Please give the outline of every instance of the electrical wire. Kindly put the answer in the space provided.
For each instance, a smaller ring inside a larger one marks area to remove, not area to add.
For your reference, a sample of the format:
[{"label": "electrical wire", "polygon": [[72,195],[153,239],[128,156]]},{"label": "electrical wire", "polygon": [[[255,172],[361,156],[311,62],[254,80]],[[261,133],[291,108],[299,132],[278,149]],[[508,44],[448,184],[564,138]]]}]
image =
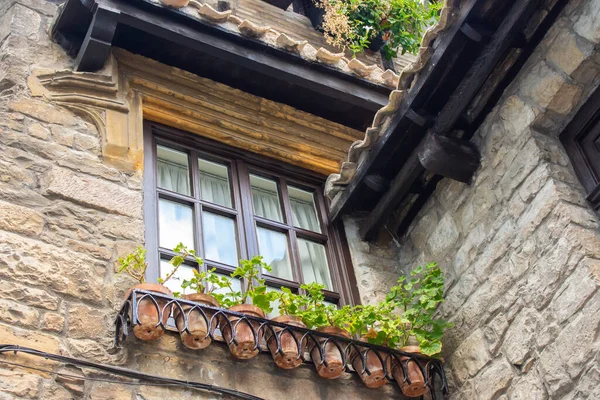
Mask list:
[{"label": "electrical wire", "polygon": [[114,380],[103,378],[97,378],[68,374],[31,366],[0,360],[0,363],[53,374],[64,377],[94,381],[133,385],[172,387],[183,387],[213,392],[227,395],[246,400],[264,400],[264,399],[253,395],[235,390],[197,382],[169,378],[148,374],[125,368],[92,362],[70,357],[49,353],[26,347],[16,345],[4,344],[0,344],[0,354],[11,352],[17,353],[20,352],[80,367],[91,368],[117,375],[146,382],[125,382],[118,380]]}]

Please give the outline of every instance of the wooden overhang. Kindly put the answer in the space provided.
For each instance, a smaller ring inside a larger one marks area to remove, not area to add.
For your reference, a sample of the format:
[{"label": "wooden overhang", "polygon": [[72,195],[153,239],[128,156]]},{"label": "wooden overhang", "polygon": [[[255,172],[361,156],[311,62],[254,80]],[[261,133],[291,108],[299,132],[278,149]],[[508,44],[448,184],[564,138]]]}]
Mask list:
[{"label": "wooden overhang", "polygon": [[309,61],[297,55],[202,20],[193,18],[184,13],[148,0],[67,0],[53,28],[52,37],[75,58],[76,70],[91,72],[99,70],[104,66],[110,54],[111,47],[116,46],[244,91],[251,94],[291,106],[298,109],[362,131],[369,125],[375,112],[387,103],[390,89],[352,74],[346,73],[324,64]]},{"label": "wooden overhang", "polygon": [[435,52],[425,67],[413,82],[401,105],[373,147],[359,165],[353,178],[333,202],[330,212],[333,220],[355,211],[369,212],[361,227],[361,236],[366,240],[374,239],[383,226],[401,236],[406,230],[434,190],[438,182],[445,177],[469,183],[479,164],[479,152],[469,141],[550,27],[566,4],[568,0],[467,0],[462,5],[451,27],[439,36]]}]

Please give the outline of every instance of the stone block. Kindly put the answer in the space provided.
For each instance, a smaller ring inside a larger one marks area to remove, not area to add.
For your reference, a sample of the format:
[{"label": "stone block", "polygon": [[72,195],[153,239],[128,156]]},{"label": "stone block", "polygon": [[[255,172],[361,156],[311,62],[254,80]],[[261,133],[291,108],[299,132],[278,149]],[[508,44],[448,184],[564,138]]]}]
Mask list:
[{"label": "stone block", "polygon": [[93,385],[90,391],[89,400],[131,400],[133,392],[133,388],[128,385],[121,385],[112,383],[100,382]]},{"label": "stone block", "polygon": [[560,35],[556,36],[548,51],[546,57],[549,62],[553,63],[559,68],[563,70],[567,75],[571,75],[581,64],[586,58],[590,57],[593,51],[593,46],[591,43],[581,40],[579,45],[577,36],[573,33],[569,31],[563,31]]},{"label": "stone block", "polygon": [[24,98],[22,98],[10,104],[9,108],[13,111],[22,113],[32,118],[42,121],[54,124],[68,126],[72,126],[77,124],[77,119],[67,109],[59,109],[42,101]]},{"label": "stone block", "polygon": [[586,364],[600,349],[600,344],[596,339],[598,325],[600,322],[600,292],[597,292],[587,303],[579,315],[562,330],[555,342],[557,351],[562,361],[566,367],[566,371],[572,379],[579,375]]},{"label": "stone block", "polygon": [[19,302],[19,303],[49,310],[57,310],[60,299],[54,295],[45,290],[33,287],[17,282],[10,282],[10,284],[6,284],[0,292],[0,298],[13,300]]},{"label": "stone block", "polygon": [[540,62],[532,67],[521,82],[520,89],[522,94],[529,97],[541,107],[547,107],[561,89],[565,83],[565,79],[557,72],[552,69],[544,62]]},{"label": "stone block", "polygon": [[41,320],[41,328],[48,331],[56,333],[62,333],[64,329],[65,322],[65,318],[61,315],[56,313],[46,312],[43,316]]},{"label": "stone block", "polygon": [[87,339],[102,338],[107,336],[108,327],[112,325],[109,321],[106,311],[84,305],[72,305],[68,307],[67,315],[68,325],[68,333],[70,338]]},{"label": "stone block", "polygon": [[478,376],[475,382],[475,388],[476,398],[483,399],[491,399],[495,397],[509,386],[513,378],[514,374],[511,366],[505,359],[496,359],[491,365]]},{"label": "stone block", "polygon": [[29,373],[16,370],[11,370],[0,368],[0,398],[5,399],[4,395],[2,393],[14,396],[19,399],[34,399],[38,397],[41,377]]},{"label": "stone block", "polygon": [[61,145],[68,147],[73,147],[74,137],[77,132],[72,129],[57,125],[51,127],[52,139],[55,142]]},{"label": "stone block", "polygon": [[88,176],[76,174],[66,169],[54,167],[49,173],[46,179],[46,193],[50,195],[55,195],[68,200],[93,208],[117,214],[141,218],[141,212],[142,200],[141,193],[133,191],[115,183]]},{"label": "stone block", "polygon": [[100,141],[99,137],[77,133],[73,136],[73,148],[77,150],[89,152],[95,155],[100,154]]},{"label": "stone block", "polygon": [[548,395],[543,384],[542,380],[536,371],[534,370],[526,374],[518,377],[513,380],[507,394],[510,400],[544,400],[548,399]]},{"label": "stone block", "polygon": [[571,379],[567,373],[558,353],[557,347],[555,344],[551,344],[542,351],[539,357],[538,371],[540,376],[543,376],[545,383],[550,395],[559,394],[571,383]]},{"label": "stone block", "polygon": [[0,302],[0,321],[7,324],[29,328],[35,328],[38,326],[40,317],[39,311],[34,308],[13,301],[1,299]]},{"label": "stone block", "polygon": [[471,377],[477,375],[480,370],[492,359],[487,350],[487,346],[482,329],[477,329],[467,338],[462,342],[453,354],[449,364],[458,383],[461,384]]},{"label": "stone block", "polygon": [[447,213],[440,221],[427,242],[428,245],[432,254],[439,255],[443,254],[446,251],[458,240],[458,233],[459,231],[453,218],[451,213]]},{"label": "stone block", "polygon": [[580,101],[583,91],[581,87],[576,85],[564,85],[561,89],[560,95],[553,98],[552,102],[548,105],[548,109],[553,111],[559,114],[568,114],[577,107]]},{"label": "stone block", "polygon": [[38,123],[34,123],[29,126],[27,130],[30,135],[39,139],[43,140],[47,140],[50,136],[50,132],[47,128],[42,125]]},{"label": "stone block", "polygon": [[28,235],[38,236],[42,233],[44,226],[44,218],[42,214],[37,211],[22,206],[9,203],[4,201],[0,201],[0,229]]},{"label": "stone block", "polygon": [[493,318],[487,325],[484,330],[486,340],[490,343],[489,348],[491,353],[495,356],[499,349],[506,331],[509,326],[506,316],[502,312]]},{"label": "stone block", "polygon": [[[8,325],[0,324],[0,343],[28,347],[41,351],[55,354],[59,353],[60,342],[58,338],[54,336],[37,331],[23,329]],[[44,369],[52,369],[58,363],[35,356],[29,355],[22,353],[5,353],[1,356],[3,360]],[[49,376],[46,372],[31,370],[31,373],[45,377]],[[0,385],[2,380],[0,377]]]},{"label": "stone block", "polygon": [[595,281],[586,265],[583,261],[580,267],[576,268],[575,272],[571,276],[567,278],[557,292],[551,304],[558,322],[561,324],[582,308],[583,306],[600,285],[600,281]]},{"label": "stone block", "polygon": [[39,38],[41,22],[42,22],[41,16],[36,12],[19,4],[14,4],[14,11],[12,21],[11,31],[13,35],[18,35],[23,36],[30,40],[37,41]]},{"label": "stone block", "polygon": [[63,248],[20,236],[0,231],[0,278],[29,282],[34,285],[42,285],[48,290],[92,302],[102,302],[104,298],[104,282],[105,266],[99,263],[92,258],[73,252]]},{"label": "stone block", "polygon": [[539,319],[538,312],[533,309],[528,308],[522,310],[516,317],[507,331],[503,346],[503,352],[506,356],[509,362],[514,365],[522,365],[526,360],[534,349],[535,340],[538,330],[538,323]]},{"label": "stone block", "polygon": [[573,17],[575,20],[573,28],[577,34],[596,44],[600,43],[600,5],[598,1],[594,0],[588,0],[583,2],[580,13],[579,13],[578,17]]}]

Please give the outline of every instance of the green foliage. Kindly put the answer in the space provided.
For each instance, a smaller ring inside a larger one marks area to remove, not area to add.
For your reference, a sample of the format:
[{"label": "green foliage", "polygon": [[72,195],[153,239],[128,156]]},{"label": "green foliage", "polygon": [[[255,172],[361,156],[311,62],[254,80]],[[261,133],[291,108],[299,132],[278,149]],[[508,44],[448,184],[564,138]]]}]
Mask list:
[{"label": "green foliage", "polygon": [[117,275],[124,272],[136,280],[141,284],[145,283],[145,273],[148,266],[147,262],[145,260],[146,253],[146,249],[142,246],[138,246],[135,250],[126,256],[118,258],[118,262],[120,266],[118,270]]},{"label": "green foliage", "polygon": [[423,267],[418,267],[411,272],[408,280],[404,277],[399,278],[396,285],[392,288],[386,297],[386,302],[395,304],[401,311],[401,321],[404,326],[404,335],[403,342],[407,343],[409,336],[414,336],[419,343],[422,353],[426,355],[434,355],[439,353],[442,348],[441,339],[445,329],[451,328],[453,324],[443,320],[434,318],[435,311],[438,305],[444,301],[444,277],[436,263],[430,263]]},{"label": "green foliage", "polygon": [[240,264],[231,275],[231,278],[240,279],[244,282],[246,286],[244,291],[235,291],[231,285],[231,281],[227,280],[226,286],[229,290],[225,293],[214,293],[213,295],[223,307],[231,307],[235,305],[245,304],[249,298],[253,305],[257,306],[267,314],[273,311],[271,304],[278,296],[278,292],[268,292],[265,284],[265,280],[259,278],[261,270],[271,271],[271,267],[267,264],[263,262],[262,256],[256,256],[249,260],[240,260]]},{"label": "green foliage", "polygon": [[397,56],[400,49],[403,54],[407,52],[415,54],[418,50],[425,30],[439,19],[439,13],[442,6],[442,1],[432,1],[426,6],[419,0],[319,0],[317,5],[325,9],[324,28],[328,42],[333,45],[350,49],[355,54],[362,52],[378,36],[385,41],[383,51],[388,60]]},{"label": "green foliage", "polygon": [[[177,244],[173,250],[177,254],[171,258],[169,262],[173,267],[172,271],[164,278],[158,278],[158,283],[164,285],[168,281],[173,278],[179,268],[184,262],[186,257],[190,256],[195,258],[199,265],[202,265],[203,260],[195,256],[194,250],[189,249],[181,242]],[[178,292],[174,294],[180,295],[180,293]]]}]

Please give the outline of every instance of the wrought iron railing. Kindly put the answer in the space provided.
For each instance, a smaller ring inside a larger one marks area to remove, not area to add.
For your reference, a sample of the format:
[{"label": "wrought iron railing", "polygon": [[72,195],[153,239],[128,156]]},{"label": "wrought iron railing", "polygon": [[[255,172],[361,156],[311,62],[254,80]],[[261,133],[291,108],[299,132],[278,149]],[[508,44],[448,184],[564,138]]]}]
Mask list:
[{"label": "wrought iron railing", "polygon": [[[274,337],[276,342],[275,354],[279,353],[283,356],[281,339],[286,333],[293,338],[297,348],[297,358],[302,361],[328,366],[326,354],[331,348],[337,349],[344,369],[351,370],[347,367],[352,365],[355,357],[361,357],[362,371],[354,371],[361,374],[371,374],[367,364],[367,357],[370,352],[376,355],[387,381],[395,381],[392,370],[400,366],[404,383],[411,384],[408,368],[411,363],[417,366],[433,400],[436,392],[448,393],[448,387],[441,359],[427,357],[420,354],[410,353],[349,338],[329,334],[305,328],[285,324],[267,319],[213,307],[183,299],[175,298],[154,292],[134,289],[125,301],[116,319],[115,341],[118,346],[130,336],[133,327],[140,325],[139,312],[140,303],[144,300],[146,308],[148,303],[153,304],[157,312],[156,327],[164,330],[191,334],[188,325],[190,315],[195,311],[204,319],[207,328],[206,338],[226,342],[219,333],[225,326],[231,337],[227,344],[237,345],[236,333],[238,325],[245,324],[251,331],[254,338],[254,350],[269,351],[264,344],[264,336]],[[183,322],[178,329],[170,322],[174,312],[183,316]],[[317,360],[311,359],[306,355],[309,353],[318,354]],[[437,377],[440,381],[438,385]]]}]

